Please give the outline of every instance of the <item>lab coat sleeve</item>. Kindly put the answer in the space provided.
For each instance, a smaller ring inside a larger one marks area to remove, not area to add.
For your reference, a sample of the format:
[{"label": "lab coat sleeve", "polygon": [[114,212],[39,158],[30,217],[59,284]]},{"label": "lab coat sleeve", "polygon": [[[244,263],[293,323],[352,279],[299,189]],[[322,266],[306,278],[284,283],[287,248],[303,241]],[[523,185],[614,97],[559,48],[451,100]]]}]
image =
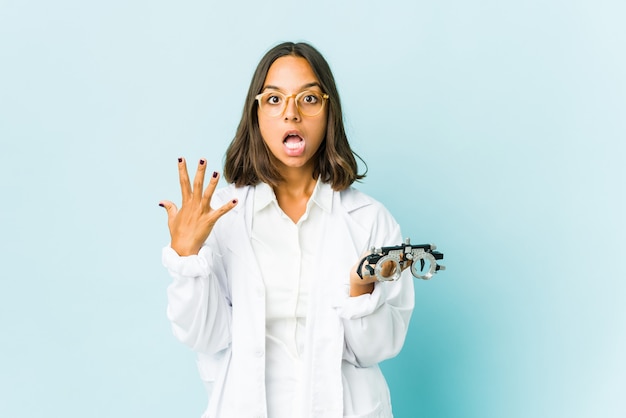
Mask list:
[{"label": "lab coat sleeve", "polygon": [[226,294],[226,289],[219,277],[221,262],[220,258],[211,247],[205,244],[197,255],[181,257],[169,245],[162,250],[162,260],[173,279],[167,290],[168,301],[167,316],[171,322],[174,335],[182,342],[195,351],[210,354],[215,353],[227,347],[231,341],[231,306]]},{"label": "lab coat sleeve", "polygon": [[[337,309],[338,314],[343,322],[345,343],[343,359],[359,367],[368,367],[395,356],[399,353],[404,343],[414,305],[414,296],[413,277],[407,268],[402,274],[400,279],[394,282],[377,282],[372,293],[350,298],[346,293]],[[382,217],[375,223],[379,226],[372,234],[370,246],[396,245],[402,242],[402,237],[399,226],[385,210]]]}]

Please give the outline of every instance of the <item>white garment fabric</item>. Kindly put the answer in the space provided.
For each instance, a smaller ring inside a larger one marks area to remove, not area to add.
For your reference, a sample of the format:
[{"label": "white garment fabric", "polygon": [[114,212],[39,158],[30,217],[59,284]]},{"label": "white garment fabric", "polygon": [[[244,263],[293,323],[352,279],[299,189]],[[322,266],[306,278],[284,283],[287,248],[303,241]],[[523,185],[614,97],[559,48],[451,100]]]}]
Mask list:
[{"label": "white garment fabric", "polygon": [[268,416],[275,418],[299,418],[302,407],[302,357],[305,346],[305,336],[306,318],[310,288],[316,276],[316,268],[319,263],[316,251],[322,236],[322,223],[323,211],[330,212],[332,201],[332,189],[318,181],[307,204],[305,214],[295,223],[281,210],[272,188],[266,184],[260,184],[254,188],[254,198],[251,243],[265,284],[266,300],[266,393]]},{"label": "white garment fabric", "polygon": [[[320,230],[324,236],[315,252],[317,259],[315,274],[309,293],[301,363],[302,383],[300,392],[303,418],[392,418],[389,390],[377,363],[396,355],[403,345],[414,303],[413,278],[407,269],[397,282],[376,283],[373,293],[349,298],[349,271],[368,248],[399,244],[403,240],[398,224],[380,203],[353,188],[340,192],[333,191],[330,212],[322,211]],[[203,418],[268,417],[266,385],[266,365],[273,350],[266,350],[266,289],[251,241],[254,206],[254,187],[237,188],[231,185],[214,193],[212,204],[215,208],[236,197],[240,203],[219,220],[198,255],[180,258],[169,246],[163,249],[163,262],[174,279],[168,289],[168,314],[175,336],[198,353],[198,369],[209,394],[209,404]]]}]

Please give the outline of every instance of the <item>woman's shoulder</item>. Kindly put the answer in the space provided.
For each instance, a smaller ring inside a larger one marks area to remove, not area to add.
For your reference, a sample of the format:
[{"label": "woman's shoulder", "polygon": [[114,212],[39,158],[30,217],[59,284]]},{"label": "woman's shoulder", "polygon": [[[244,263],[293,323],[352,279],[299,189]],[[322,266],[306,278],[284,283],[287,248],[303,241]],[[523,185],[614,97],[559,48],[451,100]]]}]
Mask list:
[{"label": "woman's shoulder", "polygon": [[394,235],[399,228],[398,224],[391,212],[379,201],[373,197],[353,187],[351,187],[343,191],[339,192],[341,199],[341,205],[348,215],[353,221],[364,229],[370,232],[370,237],[379,237],[380,233],[385,239],[374,239],[375,245],[381,245],[380,243],[388,241],[388,234]]},{"label": "woman's shoulder", "polygon": [[357,189],[353,186],[350,187],[340,192],[339,193],[342,206],[349,212],[359,209],[368,207],[372,210],[385,210],[384,206],[381,202],[369,195]]}]

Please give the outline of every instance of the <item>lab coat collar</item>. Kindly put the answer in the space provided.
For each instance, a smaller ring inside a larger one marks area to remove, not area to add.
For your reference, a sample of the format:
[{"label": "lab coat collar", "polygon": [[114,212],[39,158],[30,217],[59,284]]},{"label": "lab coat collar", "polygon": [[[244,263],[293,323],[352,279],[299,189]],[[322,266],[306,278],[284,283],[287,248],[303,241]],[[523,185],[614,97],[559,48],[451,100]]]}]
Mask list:
[{"label": "lab coat collar", "polygon": [[[226,247],[236,253],[245,252],[244,262],[250,262],[254,260],[253,251],[249,240],[241,241],[228,238],[251,236],[251,230],[254,205],[254,200],[250,194],[254,191],[255,186],[236,187],[232,185],[222,192],[229,199],[236,198],[240,203],[231,210],[229,228],[233,228],[227,239]],[[315,200],[325,212],[340,211],[344,212],[344,216],[340,217],[345,225],[326,226],[332,230],[337,227],[348,228],[352,233],[345,236],[354,236],[359,233],[364,234],[368,233],[361,226],[354,223],[348,214],[355,210],[371,204],[371,200],[364,195],[351,188],[335,193],[329,184],[318,181],[315,194]],[[325,246],[326,252],[331,246]],[[355,249],[361,252],[367,249]],[[273,195],[271,188],[266,186]],[[337,223],[338,217],[333,217]],[[355,238],[355,243],[360,241]],[[256,263],[252,263],[256,269]]]},{"label": "lab coat collar", "polygon": [[[348,213],[371,204],[371,200],[351,187],[345,190],[335,194],[330,184],[324,183],[319,180],[315,188],[319,190],[317,194],[314,192],[316,203],[327,212],[332,211],[334,204],[336,209],[342,208]],[[232,209],[233,214],[244,214],[249,211],[248,215],[252,215],[253,201],[247,201],[249,191],[261,185],[237,187],[232,184],[223,190],[223,194],[227,199],[236,198],[241,202],[246,202],[246,205],[239,204]],[[251,216],[246,216],[251,225]],[[271,192],[273,195],[273,192],[269,186],[265,185]],[[265,204],[270,203],[267,200]]]},{"label": "lab coat collar", "polygon": [[332,187],[327,183],[325,183],[318,179],[316,186],[310,199],[321,208],[324,212],[330,213],[332,209],[333,193]]},{"label": "lab coat collar", "polygon": [[[311,196],[309,205],[311,204],[315,204],[328,214],[332,210],[333,192],[332,187],[328,184],[323,182],[318,178],[315,187]],[[255,213],[260,211],[273,202],[277,202],[277,201],[273,188],[264,182],[254,186],[254,211]]]},{"label": "lab coat collar", "polygon": [[260,183],[254,187],[254,205],[253,203],[254,213],[259,212],[272,203],[277,201],[275,194],[272,188],[268,184],[264,183]]}]

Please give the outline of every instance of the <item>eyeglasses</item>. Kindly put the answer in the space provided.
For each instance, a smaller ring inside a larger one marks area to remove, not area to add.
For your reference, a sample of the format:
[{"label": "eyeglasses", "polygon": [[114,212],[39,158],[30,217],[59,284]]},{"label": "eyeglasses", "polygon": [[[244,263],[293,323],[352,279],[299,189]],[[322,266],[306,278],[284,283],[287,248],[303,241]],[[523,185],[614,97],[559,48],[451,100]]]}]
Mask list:
[{"label": "eyeglasses", "polygon": [[259,94],[254,98],[258,101],[260,109],[268,116],[275,117],[282,115],[287,107],[288,99],[293,98],[300,114],[311,117],[317,115],[323,110],[325,102],[329,97],[327,94],[319,92],[306,90],[296,94],[286,95],[277,91],[269,91]]}]

